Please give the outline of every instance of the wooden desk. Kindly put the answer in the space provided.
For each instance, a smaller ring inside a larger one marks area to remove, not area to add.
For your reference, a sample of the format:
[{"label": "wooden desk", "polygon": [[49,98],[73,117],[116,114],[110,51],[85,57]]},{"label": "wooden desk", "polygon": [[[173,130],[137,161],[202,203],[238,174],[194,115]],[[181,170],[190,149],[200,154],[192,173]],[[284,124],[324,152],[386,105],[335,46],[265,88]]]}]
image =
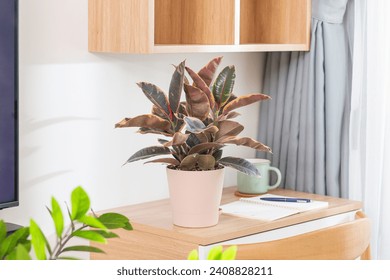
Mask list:
[{"label": "wooden desk", "polygon": [[[94,243],[93,246],[100,247],[108,254],[101,254],[91,253],[91,259],[186,259],[189,252],[195,248],[199,249],[200,258],[205,258],[209,249],[217,244],[249,243],[266,241],[286,237],[353,220],[355,212],[363,207],[361,202],[313,194],[304,193],[280,189],[269,192],[274,194],[307,198],[329,202],[329,208],[301,213],[270,222],[243,218],[221,214],[218,225],[207,228],[186,228],[174,226],[172,222],[169,200],[167,199],[109,210],[128,216],[134,228],[133,231],[118,230],[119,238],[110,239],[108,244],[104,245]],[[238,199],[234,194],[236,187],[224,188],[222,204],[228,203]]]}]

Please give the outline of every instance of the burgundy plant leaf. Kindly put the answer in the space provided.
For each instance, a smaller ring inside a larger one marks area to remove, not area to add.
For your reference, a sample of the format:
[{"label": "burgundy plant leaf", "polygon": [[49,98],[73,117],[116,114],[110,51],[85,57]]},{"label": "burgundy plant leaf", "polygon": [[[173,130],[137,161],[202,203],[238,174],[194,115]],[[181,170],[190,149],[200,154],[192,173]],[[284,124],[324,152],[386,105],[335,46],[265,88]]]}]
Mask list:
[{"label": "burgundy plant leaf", "polygon": [[151,102],[162,110],[167,116],[171,121],[173,118],[173,113],[169,105],[167,97],[165,93],[160,88],[153,84],[145,82],[139,82],[141,83],[137,83],[137,84],[142,90],[145,95]]},{"label": "burgundy plant leaf", "polygon": [[169,130],[171,126],[170,122],[159,117],[155,115],[149,114],[145,114],[147,115],[142,115],[132,118],[126,118],[124,119],[120,122],[115,125],[116,128],[135,127],[143,127],[153,129],[165,130],[163,131]]},{"label": "burgundy plant leaf", "polygon": [[209,100],[210,106],[213,109],[215,106],[215,102],[214,97],[209,87],[206,83],[198,74],[188,67],[186,67],[186,69],[188,73],[191,77],[194,82],[194,85],[205,93]]},{"label": "burgundy plant leaf", "polygon": [[223,109],[223,113],[227,113],[241,107],[249,105],[256,102],[271,99],[271,97],[267,95],[263,94],[248,94],[250,95],[241,96],[227,103],[226,105]]},{"label": "burgundy plant leaf", "polygon": [[212,82],[216,71],[222,59],[222,57],[217,57],[213,59],[198,72],[198,75],[205,81],[206,85],[210,87],[211,83]]},{"label": "burgundy plant leaf", "polygon": [[187,105],[187,110],[189,114],[189,116],[197,118],[203,121],[207,118],[210,112],[210,106],[209,101],[206,94],[201,90],[200,89],[190,85],[186,84],[184,86],[186,95]]}]

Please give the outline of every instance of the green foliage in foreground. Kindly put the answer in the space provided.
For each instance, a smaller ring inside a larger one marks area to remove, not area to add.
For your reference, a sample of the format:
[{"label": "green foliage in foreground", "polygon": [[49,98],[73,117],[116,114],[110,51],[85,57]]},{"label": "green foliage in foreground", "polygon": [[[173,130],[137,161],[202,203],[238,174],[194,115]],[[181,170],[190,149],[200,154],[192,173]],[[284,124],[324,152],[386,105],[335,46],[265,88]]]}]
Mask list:
[{"label": "green foliage in foreground", "polygon": [[51,208],[47,207],[53,221],[56,234],[56,240],[55,245],[51,246],[41,229],[33,219],[30,220],[30,226],[21,228],[8,236],[6,234],[6,227],[3,221],[0,220],[0,260],[28,260],[32,259],[30,251],[34,251],[36,258],[40,260],[71,259],[76,259],[71,257],[63,256],[64,252],[86,252],[105,253],[99,248],[91,246],[67,246],[68,242],[75,237],[101,243],[106,243],[108,238],[114,238],[119,236],[109,230],[121,228],[132,231],[132,227],[127,217],[117,213],[108,213],[98,216],[93,213],[89,215],[90,207],[90,200],[87,194],[82,187],[78,187],[72,191],[71,198],[71,209],[67,208],[67,214],[70,220],[70,225],[65,228],[65,222],[64,215],[57,200],[53,197],[51,201]]},{"label": "green foliage in foreground", "polygon": [[[207,258],[207,260],[234,260],[236,257],[237,250],[237,246],[232,246],[228,247],[225,251],[223,251],[223,247],[220,245],[212,248],[209,252]],[[198,251],[194,249],[190,252],[188,256],[188,260],[199,260],[199,258]]]}]

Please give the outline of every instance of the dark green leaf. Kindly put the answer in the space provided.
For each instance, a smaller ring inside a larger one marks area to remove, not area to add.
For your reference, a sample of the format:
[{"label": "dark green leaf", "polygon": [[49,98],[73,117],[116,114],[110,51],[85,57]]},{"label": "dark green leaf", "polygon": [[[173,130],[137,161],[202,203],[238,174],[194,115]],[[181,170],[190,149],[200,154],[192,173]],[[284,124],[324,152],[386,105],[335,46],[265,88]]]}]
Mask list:
[{"label": "dark green leaf", "polygon": [[101,230],[94,230],[97,232],[103,236],[103,237],[108,239],[109,238],[117,238],[119,237],[116,233],[112,232],[108,232]]},{"label": "dark green leaf", "polygon": [[31,240],[33,248],[34,248],[35,254],[38,260],[45,260],[46,258],[46,250],[45,252],[46,239],[43,234],[41,230],[34,220],[30,220],[30,228]]},{"label": "dark green leaf", "polygon": [[187,109],[189,116],[197,118],[203,121],[207,118],[210,112],[210,105],[209,100],[206,94],[200,89],[196,87],[186,84],[185,83],[184,87],[186,95],[187,105]]},{"label": "dark green leaf", "polygon": [[219,149],[213,153],[213,156],[217,162],[222,158],[223,150],[221,149]]},{"label": "dark green leaf", "polygon": [[139,82],[141,83],[137,83],[137,84],[142,90],[148,99],[155,105],[162,109],[163,111],[170,120],[172,120],[173,116],[170,106],[169,106],[166,94],[158,87],[153,84],[145,82]]},{"label": "dark green leaf", "polygon": [[71,197],[71,201],[72,209],[71,208],[72,217],[71,215],[72,220],[76,220],[81,218],[82,217],[87,213],[90,208],[90,200],[87,194],[83,189],[83,188],[79,186],[72,191]]},{"label": "dark green leaf", "polygon": [[103,253],[105,252],[99,248],[91,246],[72,246],[64,248],[61,252],[67,252],[71,251],[86,252]]},{"label": "dark green leaf", "polygon": [[203,131],[206,127],[202,121],[196,118],[190,117],[185,117],[184,120],[186,124],[186,130],[187,130],[193,133],[197,133]]},{"label": "dark green leaf", "polygon": [[169,99],[170,107],[175,114],[178,110],[181,97],[181,94],[183,90],[184,79],[184,75],[185,61],[182,61],[176,68],[171,80],[169,90]]},{"label": "dark green leaf", "polygon": [[248,161],[244,159],[232,157],[225,157],[221,159],[220,159],[219,163],[225,166],[233,168],[243,173],[248,175],[260,177],[261,176],[257,168],[253,164]]},{"label": "dark green leaf", "polygon": [[156,156],[161,155],[171,154],[171,152],[169,148],[161,146],[154,146],[150,147],[144,148],[138,151],[134,154],[127,160],[125,164],[140,160],[145,159]]},{"label": "dark green leaf", "polygon": [[51,202],[52,206],[51,215],[55,226],[56,232],[58,238],[61,238],[63,232],[64,224],[64,220],[62,211],[57,201],[53,196]]},{"label": "dark green leaf", "polygon": [[78,221],[93,228],[96,228],[105,230],[107,229],[105,225],[97,218],[90,216],[84,216],[80,218],[79,217]]},{"label": "dark green leaf", "polygon": [[213,94],[216,102],[219,108],[220,108],[229,100],[230,96],[233,91],[235,79],[235,67],[233,66],[226,66],[218,76],[213,86]]},{"label": "dark green leaf", "polygon": [[73,231],[72,236],[75,236],[89,240],[101,243],[106,243],[106,239],[99,233],[95,231],[91,230],[78,230],[74,232]]},{"label": "dark green leaf", "polygon": [[168,121],[158,116],[151,114],[144,114],[146,115],[142,115],[132,118],[126,118],[121,121],[115,125],[116,128],[137,127],[143,127],[152,129],[156,129],[165,131],[170,129],[172,124]]},{"label": "dark green leaf", "polygon": [[161,139],[159,137],[158,142],[163,145],[168,142],[170,141],[163,139]]},{"label": "dark green leaf", "polygon": [[191,133],[188,138],[186,142],[186,143],[190,148],[199,144],[202,143],[197,137],[195,134]]},{"label": "dark green leaf", "polygon": [[217,57],[213,59],[198,72],[198,74],[205,82],[207,86],[210,86],[213,79],[216,71],[222,59],[222,57]]},{"label": "dark green leaf", "polygon": [[128,224],[127,222],[123,228],[125,230],[129,231],[133,230],[133,229],[132,225],[128,222]]},{"label": "dark green leaf", "polygon": [[98,217],[99,221],[103,224],[109,229],[116,229],[125,227],[129,222],[129,220],[126,216],[116,213],[105,213]]}]

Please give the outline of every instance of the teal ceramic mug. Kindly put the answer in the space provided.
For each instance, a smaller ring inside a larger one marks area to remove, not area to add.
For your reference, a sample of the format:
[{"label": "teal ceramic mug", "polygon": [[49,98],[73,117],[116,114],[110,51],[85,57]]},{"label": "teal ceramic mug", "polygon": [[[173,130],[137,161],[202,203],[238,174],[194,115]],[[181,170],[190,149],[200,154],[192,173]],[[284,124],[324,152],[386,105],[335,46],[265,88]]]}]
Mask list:
[{"label": "teal ceramic mug", "polygon": [[[276,188],[280,185],[281,181],[281,173],[279,169],[275,167],[270,166],[270,161],[266,159],[246,159],[250,162],[255,165],[261,174],[260,178],[253,176],[247,175],[241,172],[237,172],[237,188],[240,193],[253,194],[259,194],[268,192],[268,191]],[[270,185],[270,171],[275,172],[277,176],[277,180],[275,184]]]}]

